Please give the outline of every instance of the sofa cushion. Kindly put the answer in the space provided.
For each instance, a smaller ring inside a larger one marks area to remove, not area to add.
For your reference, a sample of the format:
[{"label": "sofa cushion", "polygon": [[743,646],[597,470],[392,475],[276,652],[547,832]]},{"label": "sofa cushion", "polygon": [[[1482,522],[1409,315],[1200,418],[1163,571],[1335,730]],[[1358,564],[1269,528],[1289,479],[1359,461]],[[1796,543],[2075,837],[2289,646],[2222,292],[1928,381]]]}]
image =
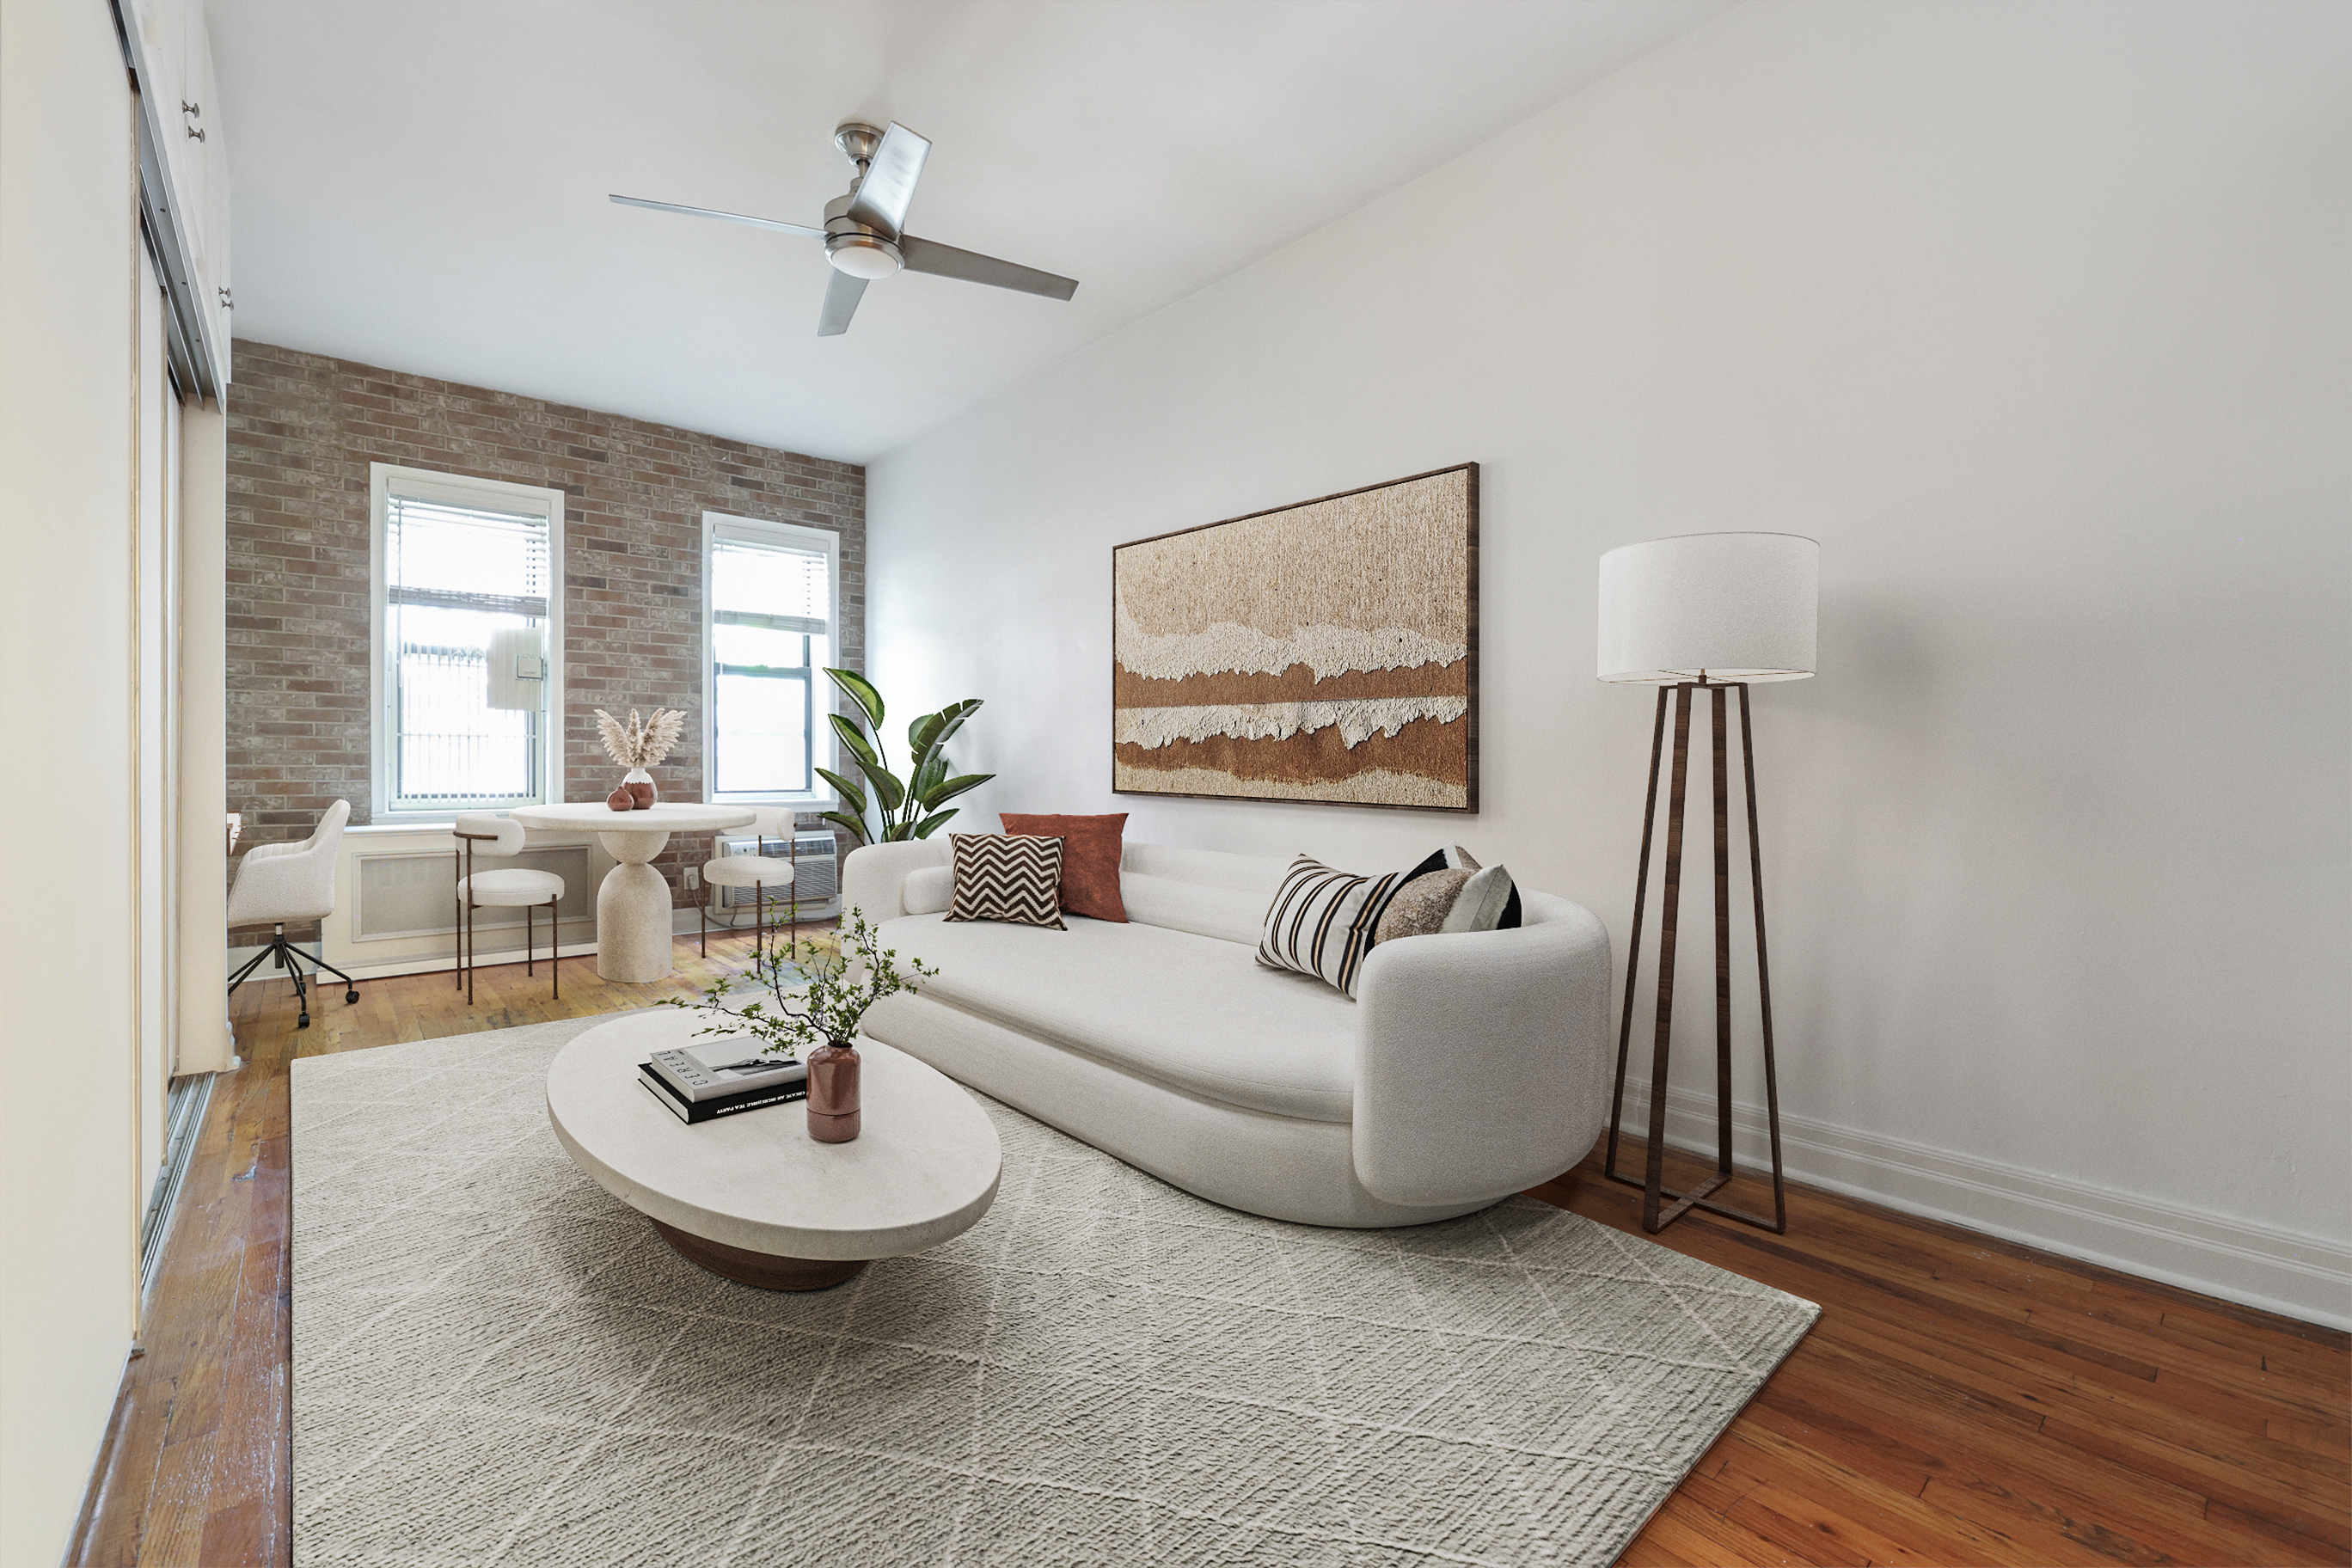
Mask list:
[{"label": "sofa cushion", "polygon": [[1249,946],[1140,923],[1115,924],[1075,917],[1062,934],[995,923],[950,923],[934,914],[904,916],[882,925],[884,945],[941,971],[921,985],[922,995],[1212,1100],[1278,1115],[1343,1123],[1351,1121],[1358,1014],[1348,999],[1310,977],[1262,969]]},{"label": "sofa cushion", "polygon": [[1261,933],[1267,896],[1178,879],[1128,871],[1121,878],[1123,905],[1130,921],[1255,947]]},{"label": "sofa cushion", "polygon": [[1064,843],[1062,838],[1022,836],[952,835],[953,892],[950,907],[944,919],[950,921],[1002,921],[1063,931],[1058,897]]},{"label": "sofa cushion", "polygon": [[1064,845],[1059,899],[1062,910],[1116,922],[1126,922],[1119,884],[1123,829],[1129,814],[1082,816],[1001,813],[1001,823],[1006,835],[1053,836],[1061,837]]},{"label": "sofa cushion", "polygon": [[1302,854],[1292,864],[1265,916],[1256,961],[1265,966],[1316,975],[1352,998],[1363,959],[1371,948],[1376,926],[1403,874],[1391,872],[1370,878],[1339,871]]},{"label": "sofa cushion", "polygon": [[953,876],[951,866],[923,867],[906,875],[900,900],[908,913],[940,913],[950,909],[952,899]]}]

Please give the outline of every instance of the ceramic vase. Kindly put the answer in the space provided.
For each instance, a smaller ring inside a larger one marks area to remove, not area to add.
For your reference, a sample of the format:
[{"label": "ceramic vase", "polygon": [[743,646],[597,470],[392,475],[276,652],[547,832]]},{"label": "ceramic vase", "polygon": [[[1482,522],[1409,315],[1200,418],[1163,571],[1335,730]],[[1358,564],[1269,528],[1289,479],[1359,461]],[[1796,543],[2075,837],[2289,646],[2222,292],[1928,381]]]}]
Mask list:
[{"label": "ceramic vase", "polygon": [[837,1143],[855,1140],[861,1131],[860,1058],[854,1047],[827,1045],[812,1051],[807,1058],[806,1116],[809,1136],[814,1141]]},{"label": "ceramic vase", "polygon": [[650,774],[643,768],[630,770],[625,777],[623,786],[632,797],[634,809],[643,810],[652,808],[658,797],[655,784]]}]

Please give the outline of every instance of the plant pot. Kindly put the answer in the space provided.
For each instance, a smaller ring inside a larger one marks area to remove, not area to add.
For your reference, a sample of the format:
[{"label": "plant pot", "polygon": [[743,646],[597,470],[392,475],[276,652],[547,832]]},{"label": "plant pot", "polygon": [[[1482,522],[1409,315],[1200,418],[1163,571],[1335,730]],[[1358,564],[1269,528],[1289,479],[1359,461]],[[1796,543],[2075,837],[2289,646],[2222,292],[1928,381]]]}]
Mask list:
[{"label": "plant pot", "polygon": [[855,1140],[861,1131],[860,1058],[854,1047],[827,1045],[808,1053],[806,1111],[808,1134],[814,1141],[838,1143]]},{"label": "plant pot", "polygon": [[623,787],[632,798],[633,809],[643,810],[651,808],[658,798],[656,787],[649,773],[642,768],[631,770],[625,777]]}]

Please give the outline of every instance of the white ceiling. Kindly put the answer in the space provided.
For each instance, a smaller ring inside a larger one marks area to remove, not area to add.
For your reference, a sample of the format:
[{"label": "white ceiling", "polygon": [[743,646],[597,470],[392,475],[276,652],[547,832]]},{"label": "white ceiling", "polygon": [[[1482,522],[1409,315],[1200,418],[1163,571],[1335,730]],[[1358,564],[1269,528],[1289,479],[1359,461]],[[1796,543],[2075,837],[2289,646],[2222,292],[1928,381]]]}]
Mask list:
[{"label": "white ceiling", "polygon": [[[1462,153],[1727,8],[1727,0],[210,0],[208,9],[233,178],[236,335],[842,459],[865,462],[1087,343],[1233,271]],[[844,119],[901,120],[935,143],[908,223],[912,233],[1079,279],[1070,303],[903,273],[870,287],[849,334],[820,341],[813,332],[829,268],[815,241],[608,204],[610,191],[814,224],[854,172],[830,138]]]}]

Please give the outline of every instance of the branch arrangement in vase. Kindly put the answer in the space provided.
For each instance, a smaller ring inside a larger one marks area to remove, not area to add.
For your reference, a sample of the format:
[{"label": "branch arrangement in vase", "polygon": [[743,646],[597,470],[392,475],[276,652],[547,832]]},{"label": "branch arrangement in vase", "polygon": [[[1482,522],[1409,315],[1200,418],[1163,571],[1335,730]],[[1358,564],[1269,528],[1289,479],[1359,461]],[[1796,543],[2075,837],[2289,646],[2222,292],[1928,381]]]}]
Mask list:
[{"label": "branch arrangement in vase", "polygon": [[593,710],[603,747],[614,763],[629,770],[619,787],[608,796],[607,805],[615,811],[651,808],[658,795],[647,769],[661,763],[678,742],[686,716],[684,711],[656,708],[650,720],[641,719],[638,710],[632,707],[625,724],[601,708]]},{"label": "branch arrangement in vase", "polygon": [[[750,975],[722,975],[707,987],[699,999],[665,998],[665,1005],[702,1012],[714,1021],[694,1037],[753,1036],[761,1055],[804,1056],[809,1071],[806,1111],[810,1136],[823,1142],[853,1141],[861,1132],[860,1060],[854,1043],[866,1011],[885,996],[919,990],[919,982],[940,973],[919,960],[909,961],[909,973],[898,971],[896,950],[881,948],[878,931],[855,909],[846,933],[793,937],[780,949],[755,953]],[[725,1005],[729,994],[747,977],[769,994],[737,1009]]]},{"label": "branch arrangement in vase", "polygon": [[821,816],[854,834],[858,844],[926,838],[958,813],[956,808],[941,809],[945,802],[994,778],[992,773],[953,775],[945,743],[983,702],[972,698],[915,719],[907,733],[913,762],[908,776],[903,780],[888,767],[881,729],[886,709],[879,691],[861,676],[846,669],[826,668],[825,673],[856,704],[865,728],[854,718],[837,712],[827,717],[864,782],[860,783],[827,769],[816,770],[839,794],[848,811],[826,811]]}]

